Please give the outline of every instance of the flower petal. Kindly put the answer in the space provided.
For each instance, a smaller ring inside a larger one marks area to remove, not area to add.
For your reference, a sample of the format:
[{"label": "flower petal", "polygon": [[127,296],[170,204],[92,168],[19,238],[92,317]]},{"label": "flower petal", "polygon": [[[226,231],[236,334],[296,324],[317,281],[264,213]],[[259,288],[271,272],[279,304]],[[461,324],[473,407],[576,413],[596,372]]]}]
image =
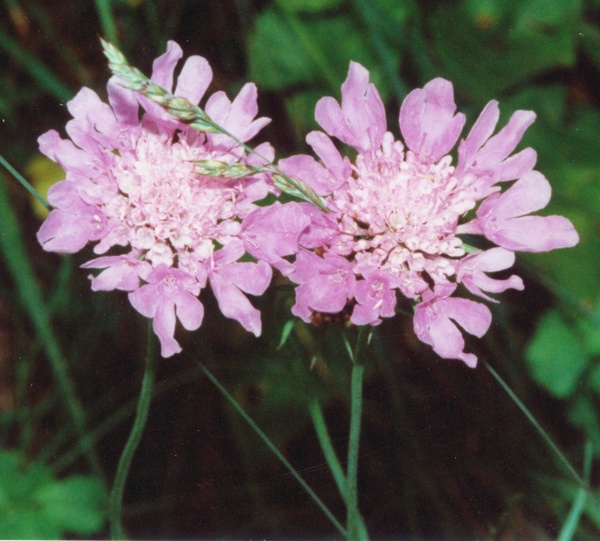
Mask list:
[{"label": "flower petal", "polygon": [[461,113],[454,115],[456,108],[454,100],[452,83],[441,78],[436,78],[428,83],[421,89],[413,90],[405,99],[402,104],[399,118],[400,128],[407,146],[415,153],[432,162],[436,162],[443,156],[449,152],[456,142],[465,123],[465,116]]},{"label": "flower petal", "polygon": [[369,82],[369,72],[361,65],[355,62],[350,62],[348,76],[342,86],[342,101],[341,108],[336,100],[330,97],[323,98],[316,104],[315,117],[317,121],[329,135],[334,136],[358,150],[363,152],[380,147],[386,128],[385,110],[379,94],[374,85]]},{"label": "flower petal", "polygon": [[167,49],[165,53],[154,60],[152,74],[151,78],[152,82],[170,92],[172,92],[173,86],[174,69],[177,63],[183,56],[183,52],[180,46],[175,41],[168,41],[167,45]]},{"label": "flower petal", "polygon": [[251,304],[244,294],[237,287],[225,280],[217,273],[210,273],[209,278],[212,290],[218,302],[221,312],[227,317],[238,321],[244,328],[258,337],[261,333],[261,327],[260,312],[255,308]]},{"label": "flower petal", "polygon": [[571,222],[562,216],[553,216],[545,217],[524,215],[542,209],[548,204],[551,194],[550,184],[542,174],[533,170],[520,179],[504,193],[492,195],[482,203],[477,212],[478,219],[484,234],[488,239],[509,250],[531,252],[542,252],[559,248],[572,247],[578,243],[579,237]]},{"label": "flower petal", "polygon": [[198,56],[191,56],[186,61],[177,80],[177,86],[174,95],[185,98],[195,106],[200,102],[212,80],[212,70],[209,63],[205,58]]}]

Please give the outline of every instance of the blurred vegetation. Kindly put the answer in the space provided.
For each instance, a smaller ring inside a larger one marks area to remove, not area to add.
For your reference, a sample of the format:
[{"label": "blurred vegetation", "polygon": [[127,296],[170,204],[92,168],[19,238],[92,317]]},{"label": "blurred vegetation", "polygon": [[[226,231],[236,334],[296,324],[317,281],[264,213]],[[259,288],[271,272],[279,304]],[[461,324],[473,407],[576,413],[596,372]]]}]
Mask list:
[{"label": "blurred vegetation", "polygon": [[[407,92],[438,75],[453,80],[457,103],[472,125],[487,100],[499,99],[504,123],[515,109],[534,109],[539,117],[521,144],[538,150],[538,168],[550,181],[555,192],[548,213],[564,214],[574,222],[582,238],[577,248],[518,258],[517,271],[526,281],[526,291],[503,294],[488,337],[469,346],[500,373],[581,473],[586,441],[600,458],[600,2],[596,0],[364,0],[84,1],[0,0],[0,154],[41,190],[61,175],[38,154],[36,138],[49,129],[63,130],[69,116],[64,104],[85,84],[104,96],[108,72],[97,38],[101,34],[117,42],[130,60],[147,73],[169,38],[180,42],[186,54],[205,55],[216,73],[211,90],[224,89],[232,96],[248,79],[258,84],[260,112],[274,120],[259,137],[272,142],[282,157],[305,149],[304,134],[315,128],[314,105],[323,94],[339,97],[350,59],[364,63],[386,102],[389,128],[397,134],[398,107]],[[125,496],[127,530],[136,538],[285,538],[332,537],[334,531],[311,500],[201,374],[196,359],[208,365],[338,516],[344,514],[308,416],[307,402],[317,396],[323,406],[334,444],[341,454],[347,443],[349,363],[335,324],[311,328],[297,324],[283,348],[277,349],[292,299],[285,282],[278,280],[257,303],[263,313],[264,336],[258,341],[221,316],[209,291],[202,294],[208,316],[199,332],[179,334],[185,353],[162,362],[147,430],[135,458]],[[129,430],[141,377],[146,324],[131,310],[124,293],[92,293],[85,272],[78,267],[92,252],[65,257],[44,253],[34,238],[42,218],[31,197],[4,169],[0,174],[0,522],[0,537],[105,536],[104,497]],[[569,535],[567,518],[580,488],[483,364],[474,371],[457,362],[440,360],[414,337],[410,317],[399,316],[378,327],[367,372],[359,483],[361,508],[373,538],[550,539]],[[600,508],[588,498],[575,525],[577,539],[599,539]],[[598,485],[597,472],[591,467],[590,482]]]}]

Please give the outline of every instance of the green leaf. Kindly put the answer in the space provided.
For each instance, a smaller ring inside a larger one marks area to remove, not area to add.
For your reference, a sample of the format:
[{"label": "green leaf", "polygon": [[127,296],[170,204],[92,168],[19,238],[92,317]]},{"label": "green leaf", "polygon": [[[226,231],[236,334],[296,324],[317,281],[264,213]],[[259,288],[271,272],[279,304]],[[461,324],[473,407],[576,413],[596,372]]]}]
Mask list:
[{"label": "green leaf", "polygon": [[105,505],[106,497],[102,483],[97,479],[91,477],[74,476],[41,487],[34,495],[35,501],[39,502],[44,508],[47,519],[64,531],[85,535],[89,535],[101,529],[106,517]]},{"label": "green leaf", "polygon": [[71,477],[58,481],[53,479],[50,469],[39,463],[27,463],[19,453],[0,450],[0,539],[54,539],[63,537],[65,533],[73,533],[83,535],[90,535],[100,530],[105,520],[104,503],[106,499],[101,481],[90,477]]},{"label": "green leaf", "polygon": [[595,456],[600,456],[600,420],[597,413],[597,406],[594,400],[589,396],[582,395],[575,398],[569,408],[568,413],[570,419],[574,425],[582,429],[585,433],[587,438],[591,441]]},{"label": "green leaf", "polygon": [[550,311],[541,318],[534,336],[526,349],[526,358],[534,379],[556,397],[563,398],[572,394],[589,363],[589,358],[579,338],[556,311]]},{"label": "green leaf", "polygon": [[[346,76],[350,60],[363,63],[372,73],[372,81],[377,85],[379,90],[385,92],[388,88],[379,64],[375,59],[371,50],[364,45],[368,42],[364,31],[354,23],[350,17],[344,15],[306,20],[299,18],[294,14],[287,16],[271,8],[264,11],[257,19],[253,30],[250,36],[248,49],[250,78],[263,88],[271,90],[279,90],[302,83],[312,83],[323,81],[329,83],[330,89],[339,89]],[[394,65],[398,64],[398,51],[392,59]]]},{"label": "green leaf", "polygon": [[250,35],[248,49],[250,78],[263,88],[273,90],[278,90],[302,81],[313,81],[317,73],[316,67],[306,57],[301,40],[292,30],[280,14],[273,9],[268,9],[257,18],[252,34]]},{"label": "green leaf", "polygon": [[543,0],[533,0],[528,2],[509,1],[495,4],[491,3],[486,16],[481,16],[481,10],[473,10],[472,3],[443,3],[430,19],[430,30],[433,40],[433,49],[449,77],[459,84],[461,90],[476,99],[487,99],[491,96],[497,96],[503,91],[552,68],[572,66],[575,62],[577,30],[583,24],[580,1],[560,0],[550,3]]}]

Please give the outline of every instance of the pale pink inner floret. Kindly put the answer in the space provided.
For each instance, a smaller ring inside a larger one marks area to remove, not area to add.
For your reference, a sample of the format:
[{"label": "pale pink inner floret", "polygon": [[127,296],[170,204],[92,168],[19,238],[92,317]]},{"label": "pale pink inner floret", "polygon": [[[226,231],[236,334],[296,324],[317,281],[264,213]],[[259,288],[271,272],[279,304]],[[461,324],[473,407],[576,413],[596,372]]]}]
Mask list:
[{"label": "pale pink inner floret", "polygon": [[360,154],[357,158],[354,173],[340,190],[335,191],[330,206],[338,212],[339,240],[334,249],[341,254],[354,254],[360,268],[372,268],[396,278],[403,295],[415,299],[428,284],[419,278],[415,284],[416,275],[426,271],[436,282],[454,273],[454,267],[446,259],[464,256],[461,239],[455,235],[459,217],[475,206],[476,202],[467,179],[457,179],[449,156],[436,163],[428,163],[419,160],[412,151],[405,152],[401,142],[394,140],[390,132],[384,135],[384,145],[370,154]]},{"label": "pale pink inner floret", "polygon": [[155,267],[162,263],[171,266],[175,265],[178,252],[193,252],[198,261],[209,259],[213,250],[212,238],[223,244],[239,232],[240,225],[235,219],[237,213],[235,207],[236,189],[225,187],[223,179],[199,175],[194,172],[194,160],[211,159],[203,146],[190,147],[184,140],[172,142],[165,137],[144,131],[133,148],[114,156],[109,172],[115,180],[118,190],[102,207],[110,223],[116,224],[109,234],[95,249],[96,253],[103,253],[115,244],[130,245],[134,249],[143,252],[146,259]]}]

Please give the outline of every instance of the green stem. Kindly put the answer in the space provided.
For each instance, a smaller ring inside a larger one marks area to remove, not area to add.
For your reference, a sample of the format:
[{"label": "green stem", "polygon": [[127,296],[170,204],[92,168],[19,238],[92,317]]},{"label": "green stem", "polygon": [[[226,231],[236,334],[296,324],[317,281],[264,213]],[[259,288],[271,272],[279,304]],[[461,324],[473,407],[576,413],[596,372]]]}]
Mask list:
[{"label": "green stem", "polygon": [[367,344],[369,331],[367,325],[360,328],[356,347],[352,356],[351,395],[350,428],[349,437],[345,496],[347,511],[347,540],[365,540],[369,538],[358,507],[357,483],[360,435],[362,411],[362,393],[364,369],[364,362],[363,355]]},{"label": "green stem", "polygon": [[331,441],[320,404],[316,398],[309,401],[308,408],[317,436],[320,445],[330,470],[334,478],[335,482],[342,497],[345,498],[346,477]]},{"label": "green stem", "polygon": [[250,417],[233,397],[221,384],[211,372],[201,363],[197,361],[198,366],[203,370],[205,374],[231,405],[242,417],[250,426],[253,430],[295,478],[341,534],[346,538],[346,531],[335,517],[322,501],[304,480],[296,470],[287,460],[266,435]]},{"label": "green stem", "polygon": [[121,523],[122,509],[122,502],[125,485],[133,457],[141,439],[147,419],[151,402],[156,370],[156,341],[153,334],[151,320],[148,325],[148,332],[146,354],[146,363],[136,416],[130,435],[120,458],[109,502],[109,514],[112,539],[122,539],[126,537]]}]

